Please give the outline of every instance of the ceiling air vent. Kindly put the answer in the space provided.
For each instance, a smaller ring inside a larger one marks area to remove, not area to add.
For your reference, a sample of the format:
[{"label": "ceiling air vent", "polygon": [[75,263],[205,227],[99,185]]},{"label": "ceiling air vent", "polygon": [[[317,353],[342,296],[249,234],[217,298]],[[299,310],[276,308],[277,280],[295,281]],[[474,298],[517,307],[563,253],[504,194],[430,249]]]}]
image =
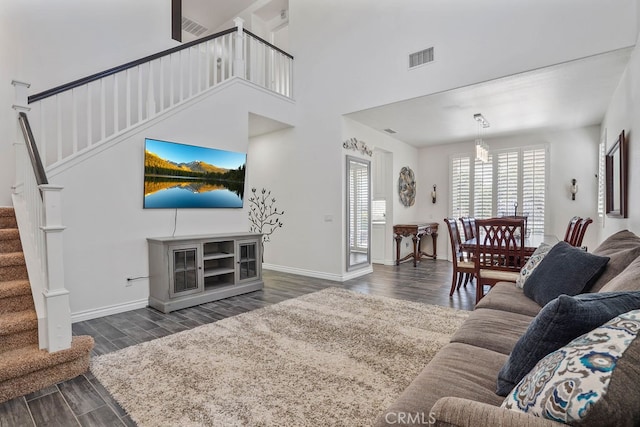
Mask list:
[{"label": "ceiling air vent", "polygon": [[413,53],[409,55],[409,68],[413,68],[430,62],[434,61],[434,48],[430,47],[421,51]]},{"label": "ceiling air vent", "polygon": [[208,31],[208,29],[187,17],[183,16],[182,19],[182,30],[187,32],[197,37],[201,36],[203,34]]},{"label": "ceiling air vent", "polygon": [[398,132],[390,128],[386,128],[385,130],[384,128],[384,132],[385,132],[389,134],[394,134]]}]

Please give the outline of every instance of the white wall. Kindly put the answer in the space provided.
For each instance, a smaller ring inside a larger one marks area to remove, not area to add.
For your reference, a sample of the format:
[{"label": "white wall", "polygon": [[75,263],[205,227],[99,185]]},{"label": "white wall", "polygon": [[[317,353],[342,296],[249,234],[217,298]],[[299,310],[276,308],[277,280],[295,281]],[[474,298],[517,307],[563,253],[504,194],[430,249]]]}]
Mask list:
[{"label": "white wall", "polygon": [[613,97],[602,125],[603,131],[606,132],[607,150],[611,147],[623,129],[628,141],[629,168],[628,195],[628,219],[622,219],[605,217],[605,227],[601,230],[600,241],[618,230],[627,229],[640,234],[640,198],[636,189],[640,183],[640,131],[640,46],[636,45],[626,70]]},{"label": "white wall", "polygon": [[[63,222],[67,227],[64,233],[65,286],[70,290],[72,315],[75,320],[92,317],[97,313],[117,312],[133,304],[145,306],[148,295],[148,266],[146,237],[248,231],[248,205],[246,201],[243,209],[143,209],[144,137],[241,152],[248,152],[248,105],[252,105],[251,111],[282,121],[291,113],[292,104],[263,91],[258,91],[242,80],[234,79],[211,92],[199,97],[195,103],[163,115],[112,143],[106,144],[104,149],[59,168],[50,177],[50,181],[63,186]],[[251,182],[254,168],[259,171],[259,159],[250,154],[247,160],[247,180]],[[143,277],[128,283],[126,277]]]},{"label": "white wall", "polygon": [[[567,131],[517,135],[513,137],[494,139],[485,139],[491,150],[543,144],[548,144],[549,149],[550,165],[545,218],[545,233],[556,235],[561,241],[570,218],[575,215],[597,219],[597,186],[599,126],[592,126]],[[443,218],[450,216],[450,157],[455,154],[468,154],[473,158],[474,142],[434,146],[420,149],[419,160],[422,180],[429,185],[436,184],[438,189],[437,204],[432,204],[430,199],[424,197],[420,200],[419,211],[420,217],[438,222],[442,228],[438,245],[438,253],[450,255],[450,245],[448,233]],[[593,249],[598,242],[598,224],[594,223],[588,228],[583,244]],[[579,189],[575,202],[571,200],[569,185],[572,178],[577,178]]]}]

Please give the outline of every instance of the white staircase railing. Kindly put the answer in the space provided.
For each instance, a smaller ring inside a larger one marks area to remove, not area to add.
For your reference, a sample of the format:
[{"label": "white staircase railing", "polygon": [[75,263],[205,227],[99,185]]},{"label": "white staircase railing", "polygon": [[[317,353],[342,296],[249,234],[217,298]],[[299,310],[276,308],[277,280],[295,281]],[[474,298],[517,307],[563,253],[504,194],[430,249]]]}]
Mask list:
[{"label": "white staircase railing", "polygon": [[13,107],[18,113],[18,128],[15,146],[16,150],[16,177],[12,197],[33,296],[38,322],[38,332],[39,348],[53,352],[69,348],[72,338],[69,293],[64,284],[62,231],[64,230],[61,219],[61,193],[62,187],[49,184],[37,149],[26,113],[29,109],[26,105],[26,84],[14,81],[13,84],[16,90],[16,102]]},{"label": "white staircase railing", "polygon": [[172,108],[233,77],[239,77],[287,97],[292,98],[292,77],[293,57],[280,49],[244,29],[240,18],[235,18],[236,27],[75,81],[28,97],[30,117],[44,166],[47,168],[117,136],[167,110]]}]

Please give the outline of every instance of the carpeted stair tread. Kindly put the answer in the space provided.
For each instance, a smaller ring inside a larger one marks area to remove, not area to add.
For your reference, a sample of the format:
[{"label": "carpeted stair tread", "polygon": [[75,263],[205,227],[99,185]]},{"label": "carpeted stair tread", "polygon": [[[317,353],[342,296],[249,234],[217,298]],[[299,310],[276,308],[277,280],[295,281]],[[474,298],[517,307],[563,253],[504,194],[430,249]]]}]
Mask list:
[{"label": "carpeted stair tread", "polygon": [[8,335],[33,329],[37,329],[38,325],[37,316],[35,310],[31,309],[17,312],[13,312],[0,314],[0,336]]},{"label": "carpeted stair tread", "polygon": [[11,252],[7,253],[0,253],[0,268],[3,267],[21,266],[25,265],[25,260],[23,252]]},{"label": "carpeted stair tread", "polygon": [[0,217],[14,217],[15,215],[14,208],[12,207],[0,207]]},{"label": "carpeted stair tread", "polygon": [[91,336],[73,336],[71,348],[51,353],[39,349],[37,344],[27,346],[0,354],[0,384],[6,380],[22,376],[47,368],[67,362],[71,360],[83,357],[87,357],[87,361],[89,354],[95,342]]},{"label": "carpeted stair tread", "polygon": [[16,228],[0,228],[0,241],[5,240],[18,240],[20,239],[19,230]]},{"label": "carpeted stair tread", "polygon": [[31,289],[29,280],[21,279],[23,280],[18,280],[0,281],[0,299],[31,294]]}]

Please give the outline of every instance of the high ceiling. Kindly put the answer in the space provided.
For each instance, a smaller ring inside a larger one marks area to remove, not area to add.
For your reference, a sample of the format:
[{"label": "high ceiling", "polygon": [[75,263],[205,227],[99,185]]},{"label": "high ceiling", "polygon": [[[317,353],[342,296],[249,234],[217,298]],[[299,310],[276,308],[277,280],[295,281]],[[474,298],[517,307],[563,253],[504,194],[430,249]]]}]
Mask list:
[{"label": "high ceiling", "polygon": [[[517,134],[568,129],[600,124],[627,63],[633,47],[629,47],[581,59],[481,83],[354,112],[346,116],[382,132],[390,128],[397,132],[392,137],[417,147],[474,140],[478,135],[478,127],[473,115],[480,112],[490,123],[490,127],[482,130],[482,137],[489,139]],[[249,10],[263,20],[268,21],[288,9],[288,0],[183,0],[183,15],[214,32],[244,11]],[[267,118],[250,117],[251,136],[283,128],[283,123],[270,123]]]},{"label": "high ceiling", "polygon": [[416,147],[474,140],[478,135],[478,127],[473,115],[480,112],[490,124],[490,128],[482,129],[482,138],[491,138],[547,130],[559,130],[600,124],[630,56],[632,48],[626,48],[594,56],[456,89],[351,113],[346,116],[380,131],[390,128],[397,132],[393,137]]}]

